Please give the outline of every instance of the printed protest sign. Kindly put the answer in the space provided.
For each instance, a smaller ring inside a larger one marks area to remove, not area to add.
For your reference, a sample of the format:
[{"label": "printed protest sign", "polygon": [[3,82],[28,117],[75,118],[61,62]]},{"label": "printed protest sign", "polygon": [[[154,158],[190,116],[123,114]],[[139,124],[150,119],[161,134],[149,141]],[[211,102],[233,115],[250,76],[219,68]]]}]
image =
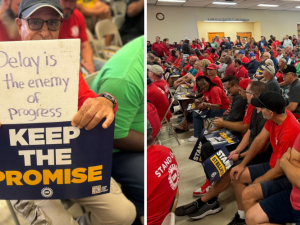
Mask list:
[{"label": "printed protest sign", "polygon": [[189,159],[194,161],[197,162],[202,163],[201,154],[201,150],[202,144],[200,140],[200,139],[199,137],[189,157]]},{"label": "printed protest sign", "polygon": [[205,170],[207,175],[208,175],[212,185],[216,182],[224,175],[226,171],[232,167],[233,163],[233,161],[228,159],[229,154],[230,154],[226,148],[227,147],[222,147],[221,149],[217,150],[215,154],[213,154],[210,158],[206,159],[203,163],[204,170]]},{"label": "printed protest sign", "polygon": [[207,135],[205,135],[205,137],[212,145],[215,150],[222,148],[224,146],[226,146],[234,144],[239,142],[239,139],[229,131],[227,129],[223,129],[218,131],[217,131]]},{"label": "printed protest sign", "polygon": [[114,123],[108,128],[104,130],[101,123],[91,130],[80,129],[71,126],[71,120],[78,110],[79,62],[80,40],[56,40],[54,41],[0,42],[0,120],[2,124],[0,131],[0,199],[57,199],[78,198],[101,194],[109,193],[110,187],[111,167],[113,143]]}]

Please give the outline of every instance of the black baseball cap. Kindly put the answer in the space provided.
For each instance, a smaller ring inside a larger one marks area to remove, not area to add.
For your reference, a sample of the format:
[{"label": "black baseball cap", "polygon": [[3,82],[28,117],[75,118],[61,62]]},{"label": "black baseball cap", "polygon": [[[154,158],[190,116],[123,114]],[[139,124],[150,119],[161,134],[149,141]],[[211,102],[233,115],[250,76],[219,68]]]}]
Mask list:
[{"label": "black baseball cap", "polygon": [[280,114],[284,112],[286,104],[284,99],[282,95],[276,92],[272,91],[268,92],[266,92],[261,94],[258,98],[253,98],[251,99],[251,103],[254,107],[265,108],[277,113]]},{"label": "black baseball cap", "polygon": [[63,11],[62,7],[59,2],[59,0],[22,0],[19,7],[18,17],[19,17],[20,19],[22,14],[25,18],[31,15],[33,13],[40,8],[45,7],[50,7],[56,10],[60,15],[63,19]]},{"label": "black baseball cap", "polygon": [[296,68],[294,66],[290,65],[285,65],[283,69],[280,71],[285,74],[290,72],[295,73],[296,73]]}]

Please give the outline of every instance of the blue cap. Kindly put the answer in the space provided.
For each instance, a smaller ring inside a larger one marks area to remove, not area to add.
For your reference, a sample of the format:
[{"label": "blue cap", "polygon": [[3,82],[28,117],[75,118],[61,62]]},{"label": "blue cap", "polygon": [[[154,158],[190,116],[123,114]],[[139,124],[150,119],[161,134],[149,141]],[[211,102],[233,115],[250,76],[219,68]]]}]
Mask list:
[{"label": "blue cap", "polygon": [[284,46],[280,46],[280,48],[284,49]]},{"label": "blue cap", "polygon": [[240,50],[238,54],[244,54],[246,53],[242,50]]},{"label": "blue cap", "polygon": [[254,53],[250,53],[249,56],[250,57],[254,57],[256,55]]}]

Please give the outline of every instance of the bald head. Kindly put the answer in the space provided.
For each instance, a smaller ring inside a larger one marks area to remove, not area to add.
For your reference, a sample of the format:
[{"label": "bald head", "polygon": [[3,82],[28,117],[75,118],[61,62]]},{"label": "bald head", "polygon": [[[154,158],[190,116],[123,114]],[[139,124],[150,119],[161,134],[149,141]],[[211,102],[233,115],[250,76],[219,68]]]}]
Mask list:
[{"label": "bald head", "polygon": [[190,65],[193,66],[198,59],[197,56],[192,56],[189,61]]}]

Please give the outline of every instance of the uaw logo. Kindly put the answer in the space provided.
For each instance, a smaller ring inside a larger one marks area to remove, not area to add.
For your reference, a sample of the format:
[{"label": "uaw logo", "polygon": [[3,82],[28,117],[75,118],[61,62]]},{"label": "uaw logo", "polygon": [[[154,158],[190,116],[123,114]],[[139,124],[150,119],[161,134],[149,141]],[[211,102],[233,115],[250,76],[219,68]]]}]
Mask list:
[{"label": "uaw logo", "polygon": [[170,184],[171,189],[174,190],[177,188],[179,180],[179,175],[178,166],[174,164],[172,164],[169,168],[168,173],[169,171],[169,175],[168,179]]},{"label": "uaw logo", "polygon": [[211,175],[212,178],[214,178],[217,173],[215,172],[214,171]]},{"label": "uaw logo", "polygon": [[53,191],[50,187],[46,187],[42,189],[41,194],[43,197],[48,198],[52,197],[53,193]]}]

